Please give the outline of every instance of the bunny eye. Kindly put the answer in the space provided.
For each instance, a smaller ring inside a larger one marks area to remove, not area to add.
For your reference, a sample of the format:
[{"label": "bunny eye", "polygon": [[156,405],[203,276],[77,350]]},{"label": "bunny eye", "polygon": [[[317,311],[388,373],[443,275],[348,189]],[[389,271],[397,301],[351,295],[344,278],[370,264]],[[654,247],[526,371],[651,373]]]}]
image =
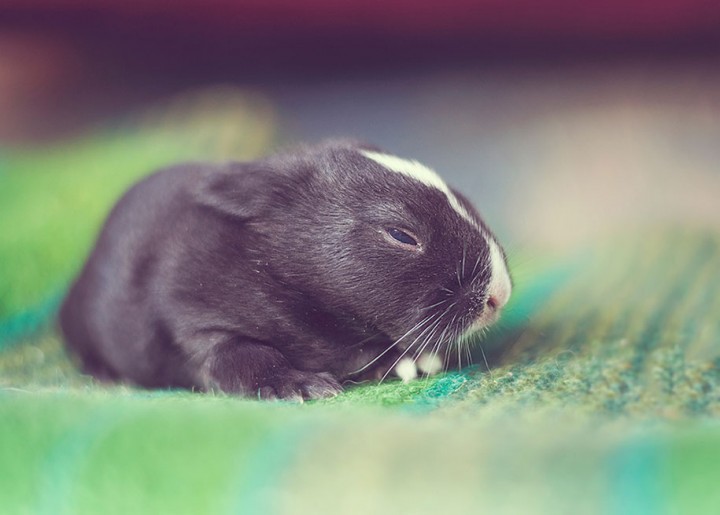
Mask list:
[{"label": "bunny eye", "polygon": [[399,242],[403,244],[417,247],[418,243],[414,237],[403,231],[395,228],[387,229],[387,234]]}]

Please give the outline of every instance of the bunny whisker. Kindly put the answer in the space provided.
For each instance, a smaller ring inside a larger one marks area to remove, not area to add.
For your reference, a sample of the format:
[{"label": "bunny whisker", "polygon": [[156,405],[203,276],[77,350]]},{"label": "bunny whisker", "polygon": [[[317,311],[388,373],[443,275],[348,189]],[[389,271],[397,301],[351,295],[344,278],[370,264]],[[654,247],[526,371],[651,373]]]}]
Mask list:
[{"label": "bunny whisker", "polygon": [[451,299],[447,298],[446,299],[421,309],[421,311],[425,311],[432,308],[439,306],[450,300]]},{"label": "bunny whisker", "polygon": [[434,328],[431,332],[425,339],[425,340],[421,346],[413,359],[413,363],[416,363],[417,361],[422,355],[426,347],[432,342],[435,335],[440,326],[440,324],[445,313],[447,313],[447,309],[446,311],[437,321]]},{"label": "bunny whisker", "polygon": [[425,349],[433,340],[435,333],[439,327],[439,322],[434,328],[428,335],[420,346],[418,352],[414,356],[412,360],[413,365],[416,365],[418,360],[422,355]]},{"label": "bunny whisker", "polygon": [[[450,306],[448,306],[445,310],[440,316],[437,321],[436,327],[439,327],[439,325],[442,320],[450,311],[453,308],[457,305],[457,302],[453,302]],[[425,348],[425,346],[423,346],[417,354],[414,360],[412,361],[415,362],[421,355]],[[432,334],[431,332],[431,338],[433,334],[434,336],[434,330]],[[448,330],[446,329],[450,326],[446,326],[445,330]]]},{"label": "bunny whisker", "polygon": [[466,342],[464,346],[466,355],[468,360],[468,366],[472,365],[473,363],[472,356],[470,348],[469,342]]},{"label": "bunny whisker", "polygon": [[490,369],[488,361],[482,345],[480,344],[479,346],[485,365],[488,372],[490,372]]},{"label": "bunny whisker", "polygon": [[483,255],[478,255],[478,258],[477,258],[472,270],[471,275],[471,276],[475,277],[475,272],[479,263],[480,263],[482,256]]},{"label": "bunny whisker", "polygon": [[[445,336],[450,327],[451,326],[447,325],[440,335],[430,354],[430,362],[432,362],[436,359],[439,352],[443,345]],[[430,377],[430,371],[425,371],[425,377]]]},{"label": "bunny whisker", "polygon": [[440,321],[440,317],[422,331],[413,341],[401,354],[388,369],[384,374],[380,380],[379,383],[383,382],[390,372],[392,372],[398,364],[420,339]]},{"label": "bunny whisker", "polygon": [[424,324],[430,320],[436,315],[430,315],[417,324],[403,335],[395,341],[371,361],[359,369],[350,373],[353,375],[361,372],[365,370],[379,360],[383,356],[392,349],[399,344],[399,342],[409,335],[409,334],[418,329]]}]

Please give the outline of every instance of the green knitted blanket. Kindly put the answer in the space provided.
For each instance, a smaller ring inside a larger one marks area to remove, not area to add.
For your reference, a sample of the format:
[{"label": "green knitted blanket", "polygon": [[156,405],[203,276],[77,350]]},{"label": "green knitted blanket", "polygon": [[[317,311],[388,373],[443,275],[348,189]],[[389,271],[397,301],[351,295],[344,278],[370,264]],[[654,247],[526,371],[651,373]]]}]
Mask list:
[{"label": "green knitted blanket", "polygon": [[222,396],[173,391],[152,392],[100,385],[78,373],[64,351],[51,321],[59,299],[84,256],[105,213],[128,184],[162,164],[193,158],[251,158],[266,150],[273,136],[273,112],[262,99],[227,91],[183,100],[101,135],[43,151],[5,152],[0,160],[0,512],[6,513],[435,513],[446,509],[456,513],[716,513],[720,506],[720,426],[720,233],[697,226],[649,227],[610,237],[560,257],[528,249],[512,259],[517,288],[499,327],[477,346],[474,366],[406,384],[395,381],[354,386],[335,399],[304,404],[262,403]]}]

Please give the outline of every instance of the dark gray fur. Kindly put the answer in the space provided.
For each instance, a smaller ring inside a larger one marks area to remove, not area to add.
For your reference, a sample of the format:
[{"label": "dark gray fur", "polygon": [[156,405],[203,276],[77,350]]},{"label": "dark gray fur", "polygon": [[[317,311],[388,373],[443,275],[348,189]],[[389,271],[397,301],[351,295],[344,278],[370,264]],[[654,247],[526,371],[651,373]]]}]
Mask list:
[{"label": "dark gray fur", "polygon": [[[452,352],[451,341],[466,328],[484,307],[489,276],[489,248],[481,233],[452,209],[441,192],[387,169],[359,154],[359,144],[346,141],[331,141],[254,162],[218,164],[190,163],[159,171],[132,187],[113,209],[90,256],[64,302],[60,314],[60,326],[70,349],[77,355],[85,371],[101,379],[130,382],[147,387],[177,387],[220,390],[254,397],[313,398],[336,394],[342,381],[370,379],[385,373],[429,323],[413,331],[372,366],[357,372],[425,317],[447,311],[438,324],[431,343],[443,357]],[[424,252],[413,252],[388,243],[382,232],[393,226],[411,231],[424,243]],[[469,213],[484,227],[476,210],[458,194]],[[415,357],[428,330],[407,353]],[[467,270],[459,271],[464,256]]]}]

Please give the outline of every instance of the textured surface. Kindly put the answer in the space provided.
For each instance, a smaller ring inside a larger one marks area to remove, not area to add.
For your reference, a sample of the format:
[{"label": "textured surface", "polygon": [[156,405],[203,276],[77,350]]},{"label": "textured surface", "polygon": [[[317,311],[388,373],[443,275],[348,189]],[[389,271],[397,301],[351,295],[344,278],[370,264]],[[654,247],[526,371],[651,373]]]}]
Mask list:
[{"label": "textured surface", "polygon": [[0,165],[0,261],[0,503],[4,513],[225,513],[436,513],[440,511],[514,513],[715,513],[718,505],[717,464],[720,457],[720,373],[718,369],[720,354],[720,233],[694,223],[622,229],[560,256],[530,250],[512,257],[517,289],[501,323],[478,347],[472,367],[404,385],[396,381],[354,387],[335,399],[303,405],[263,403],[185,392],[151,392],[97,384],[75,371],[50,324],[53,309],[114,197],[134,178],[165,162],[209,155],[248,157],[265,150],[272,134],[272,113],[263,101],[227,93],[208,102],[190,101],[148,117],[139,127],[50,151],[47,155],[7,155]]}]

